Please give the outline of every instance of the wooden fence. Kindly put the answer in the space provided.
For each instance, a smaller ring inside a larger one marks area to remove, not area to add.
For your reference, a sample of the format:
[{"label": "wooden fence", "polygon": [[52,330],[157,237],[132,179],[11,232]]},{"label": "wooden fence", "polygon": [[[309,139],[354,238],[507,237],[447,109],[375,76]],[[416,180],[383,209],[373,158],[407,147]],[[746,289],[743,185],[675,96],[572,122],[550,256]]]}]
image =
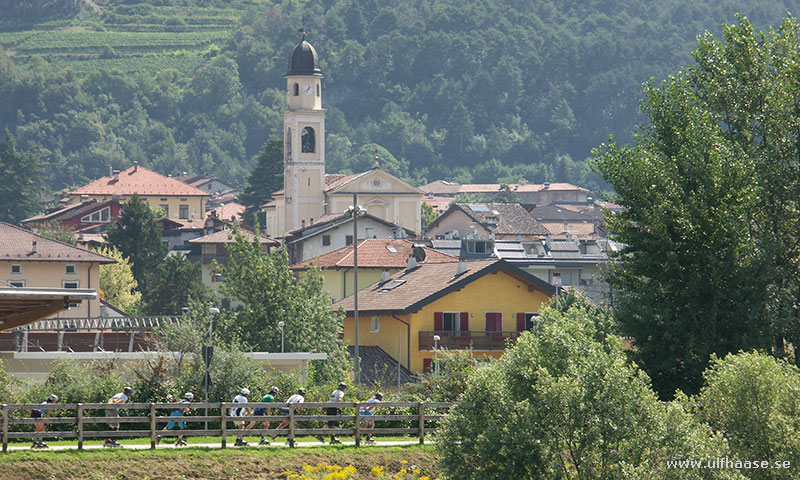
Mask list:
[{"label": "wooden fence", "polygon": [[[219,411],[219,415],[187,415],[182,417],[170,416],[171,411],[187,408],[187,403],[132,403],[122,404],[88,403],[43,405],[37,404],[2,404],[2,451],[6,452],[10,440],[46,438],[77,439],[77,449],[82,451],[85,439],[149,437],[151,448],[155,448],[157,437],[198,436],[221,436],[221,448],[226,448],[227,437],[242,432],[235,423],[232,427],[229,422],[279,422],[289,420],[288,427],[280,430],[259,428],[244,430],[245,435],[286,436],[290,446],[294,448],[296,437],[303,435],[353,435],[357,447],[366,433],[373,435],[418,435],[420,445],[424,442],[425,435],[436,430],[436,423],[453,404],[442,402],[381,402],[371,416],[363,416],[360,407],[376,405],[363,402],[316,403],[291,404],[254,402],[245,404],[251,412],[256,408],[270,408],[270,415],[230,416],[230,408],[239,408],[243,404],[223,403],[193,403],[189,406],[196,412]],[[221,428],[161,430],[167,422],[218,423]],[[327,421],[353,422],[353,426],[345,428],[300,428],[299,423]],[[50,425],[73,425],[70,430],[50,430],[40,433],[22,430],[35,423]],[[30,418],[30,410],[46,408],[59,414],[40,418]],[[307,411],[337,407],[343,412],[339,415],[311,414]],[[140,416],[123,416],[125,410],[144,410],[149,414]],[[407,424],[403,427],[377,427],[388,422]],[[367,418],[375,423],[375,428],[367,430],[363,424]],[[393,410],[405,408],[406,412],[379,414],[381,410]],[[109,429],[109,423],[120,425],[120,430]],[[107,415],[107,410],[122,414],[118,417]],[[130,425],[133,429],[121,429]]]}]

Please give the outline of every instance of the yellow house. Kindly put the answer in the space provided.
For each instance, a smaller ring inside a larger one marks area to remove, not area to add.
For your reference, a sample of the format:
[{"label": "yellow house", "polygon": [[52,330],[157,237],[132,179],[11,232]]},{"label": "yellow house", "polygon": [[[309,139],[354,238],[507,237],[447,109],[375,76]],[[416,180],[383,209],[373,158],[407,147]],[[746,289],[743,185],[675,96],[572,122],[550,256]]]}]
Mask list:
[{"label": "yellow house", "polygon": [[[76,290],[82,292],[99,290],[99,266],[103,264],[116,263],[114,259],[41,236],[16,226],[0,222],[0,278],[4,286],[19,288],[39,288]],[[84,318],[100,316],[99,299],[95,294],[89,301],[70,303],[68,309],[58,314],[62,318]]]},{"label": "yellow house", "polygon": [[[365,239],[358,242],[358,287],[362,289],[379,281],[383,275],[394,274],[406,268],[411,257],[418,263],[430,263],[457,262],[459,258],[404,239]],[[352,294],[354,283],[354,251],[352,244],[291,266],[293,271],[303,271],[315,267],[320,268],[323,276],[323,289],[334,302]]]},{"label": "yellow house", "polygon": [[[491,259],[478,261],[450,263],[427,263],[404,270],[387,279],[358,292],[359,331],[359,345],[379,347],[413,372],[419,373],[431,369],[436,348],[459,349],[472,347],[474,355],[500,358],[507,340],[517,338],[520,332],[533,326],[540,310],[556,292],[555,287],[503,260]],[[350,295],[333,305],[334,309],[343,308],[346,312],[344,336],[349,345],[355,345],[354,296]]]},{"label": "yellow house", "polygon": [[206,203],[211,194],[173,178],[164,176],[136,164],[124,171],[112,171],[109,175],[94,181],[70,193],[70,202],[74,203],[94,199],[103,202],[113,199],[118,199],[122,202],[126,201],[135,194],[149,203],[152,208],[161,208],[164,212],[164,217],[173,220],[204,220],[206,216]]}]

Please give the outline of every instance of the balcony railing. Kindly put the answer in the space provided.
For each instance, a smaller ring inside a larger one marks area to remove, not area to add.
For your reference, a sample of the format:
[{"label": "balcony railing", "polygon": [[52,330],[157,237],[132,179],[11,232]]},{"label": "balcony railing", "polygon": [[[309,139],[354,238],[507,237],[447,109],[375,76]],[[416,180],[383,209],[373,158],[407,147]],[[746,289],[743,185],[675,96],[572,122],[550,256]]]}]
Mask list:
[{"label": "balcony railing", "polygon": [[437,334],[440,338],[438,345],[441,348],[456,349],[465,349],[471,347],[476,350],[504,350],[509,339],[515,339],[519,337],[520,332],[514,331],[461,331],[457,332],[447,331],[419,331],[419,350],[429,350],[434,348],[434,343],[433,336]]}]

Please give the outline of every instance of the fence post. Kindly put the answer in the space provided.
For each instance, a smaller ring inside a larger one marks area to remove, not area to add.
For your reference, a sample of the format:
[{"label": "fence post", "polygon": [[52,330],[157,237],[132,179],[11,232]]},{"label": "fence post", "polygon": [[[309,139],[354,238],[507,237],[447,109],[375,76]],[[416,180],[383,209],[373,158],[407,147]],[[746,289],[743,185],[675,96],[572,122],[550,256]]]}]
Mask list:
[{"label": "fence post", "polygon": [[155,408],[155,404],[151,402],[150,405],[150,441],[151,449],[156,449],[156,423]]},{"label": "fence post", "polygon": [[294,434],[295,427],[294,422],[294,404],[289,404],[289,426],[288,441],[291,448],[295,447]]},{"label": "fence post", "polygon": [[356,401],[355,406],[355,445],[360,447],[361,433],[360,410],[360,403]]},{"label": "fence post", "polygon": [[7,451],[8,443],[8,404],[2,404],[2,451],[5,452]]},{"label": "fence post", "polygon": [[419,443],[424,445],[424,406],[423,402],[419,402],[418,409],[419,407]]},{"label": "fence post", "polygon": [[221,448],[226,448],[227,438],[227,417],[225,411],[224,404],[220,402],[221,431]]},{"label": "fence post", "polygon": [[78,402],[77,407],[77,413],[76,411],[77,419],[77,424],[78,446],[79,451],[83,449],[83,425],[84,427],[83,416],[84,418],[83,404]]}]

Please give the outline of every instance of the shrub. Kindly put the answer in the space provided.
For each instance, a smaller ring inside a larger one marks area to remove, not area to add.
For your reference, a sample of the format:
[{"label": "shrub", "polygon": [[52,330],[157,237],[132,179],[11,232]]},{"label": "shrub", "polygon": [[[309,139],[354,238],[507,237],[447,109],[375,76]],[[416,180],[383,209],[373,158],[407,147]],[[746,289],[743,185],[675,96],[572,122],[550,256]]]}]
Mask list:
[{"label": "shrub", "polygon": [[[733,458],[774,461],[790,461],[793,468],[800,464],[800,370],[783,360],[759,353],[748,353],[730,354],[722,360],[712,356],[711,366],[704,373],[706,383],[698,396],[699,413],[714,427],[724,432],[729,442]],[[796,470],[751,470],[750,475],[756,479],[772,479],[797,478]]]},{"label": "shrub", "polygon": [[685,470],[667,468],[666,459],[701,459],[725,456],[727,448],[724,439],[699,422],[678,401],[667,409],[656,397],[645,374],[627,361],[618,338],[607,334],[603,339],[598,329],[598,321],[588,309],[576,306],[563,313],[547,308],[542,313],[543,324],[536,335],[527,332],[496,362],[476,369],[469,378],[464,392],[451,412],[447,414],[437,435],[437,449],[441,455],[441,466],[449,477],[466,479],[545,478],[607,479],[626,478],[742,478],[736,471],[707,469]]}]

